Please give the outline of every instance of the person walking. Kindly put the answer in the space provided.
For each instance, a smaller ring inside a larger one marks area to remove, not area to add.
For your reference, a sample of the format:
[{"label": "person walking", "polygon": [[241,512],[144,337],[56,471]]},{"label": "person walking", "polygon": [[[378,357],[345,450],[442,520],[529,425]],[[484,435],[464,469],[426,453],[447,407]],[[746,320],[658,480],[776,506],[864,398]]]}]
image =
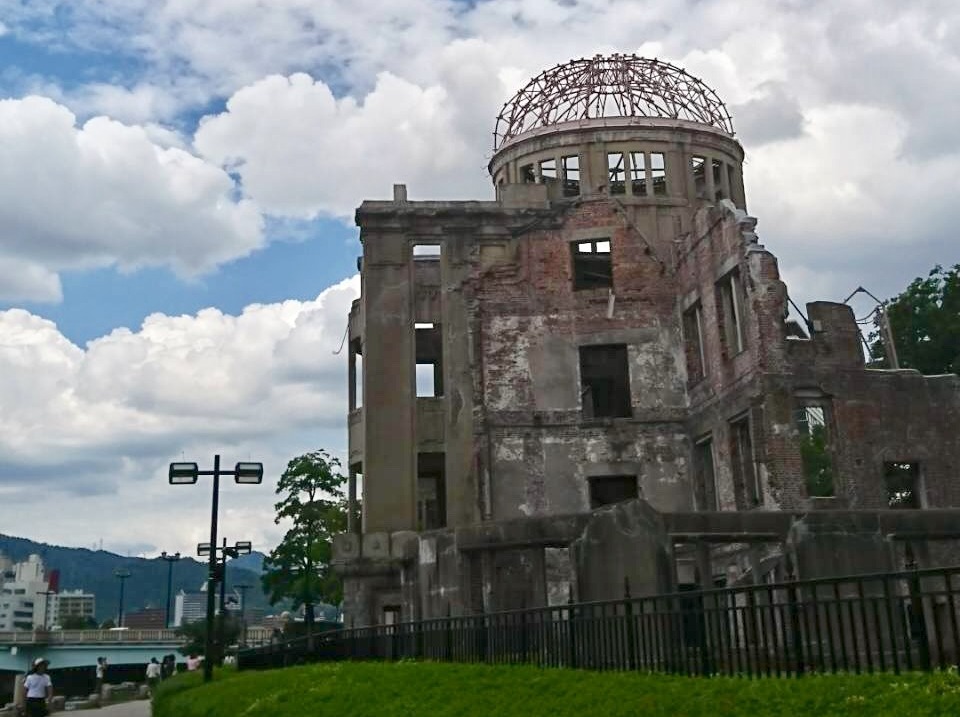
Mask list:
[{"label": "person walking", "polygon": [[104,657],[97,657],[96,674],[96,686],[95,691],[97,695],[101,694],[105,676],[106,665],[106,661]]},{"label": "person walking", "polygon": [[26,713],[27,717],[45,717],[49,712],[49,703],[53,695],[52,680],[46,672],[49,662],[44,658],[37,658],[34,662],[31,670],[25,679],[23,685],[25,696]]},{"label": "person walking", "polygon": [[147,666],[145,675],[150,695],[152,695],[156,686],[159,682],[161,677],[161,666],[156,658],[154,656]]}]

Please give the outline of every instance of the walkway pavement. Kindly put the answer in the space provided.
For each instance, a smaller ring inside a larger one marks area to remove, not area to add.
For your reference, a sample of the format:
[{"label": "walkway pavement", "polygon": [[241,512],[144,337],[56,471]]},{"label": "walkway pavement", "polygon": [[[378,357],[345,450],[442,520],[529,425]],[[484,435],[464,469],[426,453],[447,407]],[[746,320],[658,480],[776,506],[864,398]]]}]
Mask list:
[{"label": "walkway pavement", "polygon": [[150,717],[151,713],[150,700],[137,700],[93,710],[84,710],[77,714],[81,714],[85,717]]}]

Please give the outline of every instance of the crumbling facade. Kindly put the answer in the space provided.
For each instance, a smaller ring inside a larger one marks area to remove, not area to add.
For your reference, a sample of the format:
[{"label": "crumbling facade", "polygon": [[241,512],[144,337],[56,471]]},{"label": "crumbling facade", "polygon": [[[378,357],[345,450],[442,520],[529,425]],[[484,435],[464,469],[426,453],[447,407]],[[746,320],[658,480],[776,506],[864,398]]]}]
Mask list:
[{"label": "crumbling facade", "polygon": [[[924,377],[915,372],[866,369],[855,317],[846,304],[809,303],[804,327],[787,320],[787,293],[773,255],[760,243],[746,205],[742,174],[743,152],[723,103],[701,82],[668,63],[617,55],[576,61],[545,71],[507,103],[498,119],[490,167],[497,198],[490,201],[408,201],[402,184],[395,187],[393,201],[365,201],[356,212],[362,240],[362,294],[350,313],[350,498],[353,506],[349,531],[335,541],[335,560],[345,579],[346,618],[357,625],[621,596],[626,577],[637,594],[691,586],[884,568],[903,558],[905,541],[881,530],[881,512],[903,507],[913,536],[954,539],[951,520],[915,510],[960,507],[959,379],[955,376]],[[933,560],[925,545],[905,557]]]}]

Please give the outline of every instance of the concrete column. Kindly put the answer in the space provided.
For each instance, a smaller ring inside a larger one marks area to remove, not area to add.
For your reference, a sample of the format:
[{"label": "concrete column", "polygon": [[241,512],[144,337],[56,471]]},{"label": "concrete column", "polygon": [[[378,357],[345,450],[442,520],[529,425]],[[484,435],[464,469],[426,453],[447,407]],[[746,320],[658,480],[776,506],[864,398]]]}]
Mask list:
[{"label": "concrete column", "polygon": [[389,532],[415,529],[416,417],[415,390],[415,345],[413,307],[413,281],[410,243],[404,234],[383,234],[371,236],[363,236],[365,277],[363,296],[365,317],[363,386],[364,402],[364,445],[376,448],[365,452],[364,475],[363,528],[365,532]]},{"label": "concrete column", "polygon": [[442,292],[441,318],[443,349],[443,373],[445,420],[445,490],[447,527],[455,527],[472,523],[479,519],[476,509],[476,479],[474,462],[473,371],[479,371],[482,358],[473,355],[471,327],[464,290],[471,269],[467,260],[471,235],[449,237],[444,246],[441,268],[442,284],[447,289]]}]

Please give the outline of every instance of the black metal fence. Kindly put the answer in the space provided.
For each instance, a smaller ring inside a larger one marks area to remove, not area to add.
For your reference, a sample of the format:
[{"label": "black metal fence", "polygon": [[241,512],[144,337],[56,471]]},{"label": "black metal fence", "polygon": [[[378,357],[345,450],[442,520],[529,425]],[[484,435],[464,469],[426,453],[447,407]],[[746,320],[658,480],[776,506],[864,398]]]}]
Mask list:
[{"label": "black metal fence", "polygon": [[278,667],[306,662],[360,659],[418,659],[499,664],[514,663],[602,670],[627,670],[694,675],[798,676],[808,672],[857,672],[927,670],[955,665],[960,657],[960,567],[776,583],[528,609],[341,630],[241,651],[238,660],[240,669]]}]

